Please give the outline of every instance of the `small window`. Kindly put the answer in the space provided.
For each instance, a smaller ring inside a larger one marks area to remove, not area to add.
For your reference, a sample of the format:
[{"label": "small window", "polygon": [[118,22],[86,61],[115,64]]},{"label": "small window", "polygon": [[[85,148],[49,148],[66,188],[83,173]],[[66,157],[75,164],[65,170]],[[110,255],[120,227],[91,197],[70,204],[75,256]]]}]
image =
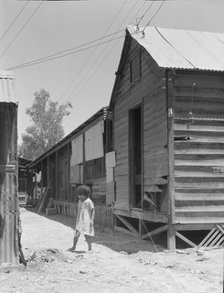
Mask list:
[{"label": "small window", "polygon": [[130,82],[134,82],[135,81],[141,77],[141,58],[140,54],[138,55],[134,58],[134,59],[130,61]]},{"label": "small window", "polygon": [[103,177],[105,176],[105,168],[104,157],[102,157],[100,158],[91,160],[86,162],[86,178],[89,179],[93,179]]}]

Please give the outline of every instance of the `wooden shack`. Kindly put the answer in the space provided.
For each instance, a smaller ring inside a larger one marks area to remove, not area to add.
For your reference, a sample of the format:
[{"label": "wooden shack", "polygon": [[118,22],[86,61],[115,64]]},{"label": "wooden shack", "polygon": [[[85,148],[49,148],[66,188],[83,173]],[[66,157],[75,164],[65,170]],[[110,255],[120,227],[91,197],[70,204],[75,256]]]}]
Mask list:
[{"label": "wooden shack", "polygon": [[[76,214],[76,210],[78,198],[76,192],[77,186],[84,183],[89,185],[92,191],[91,199],[94,201],[96,211],[95,222],[100,225],[112,227],[113,221],[112,207],[110,205],[110,197],[114,195],[113,186],[112,182],[112,188],[110,183],[113,179],[113,173],[111,176],[110,168],[106,162],[108,156],[113,156],[111,135],[112,123],[109,113],[108,108],[104,107],[64,138],[52,148],[35,160],[29,165],[29,169],[36,174],[41,174],[41,179],[39,185],[42,191],[42,195],[40,199],[44,196],[47,198],[53,198],[54,205],[58,213],[74,217]],[[45,211],[46,203],[43,207],[43,211]]]},{"label": "wooden shack", "polygon": [[0,73],[0,266],[5,263],[14,264],[18,264],[18,222],[19,213],[17,197],[18,175],[17,146],[17,105],[15,102],[14,79],[13,75],[10,72],[2,71]]},{"label": "wooden shack", "polygon": [[181,241],[190,246],[208,244],[219,245],[223,243],[224,205],[224,34],[168,29],[153,27],[139,28],[135,26],[129,26],[126,31],[126,35],[110,103],[110,109],[113,114],[113,126],[114,150],[116,154],[116,161],[114,183],[116,187],[114,206],[114,213],[116,217],[115,229],[134,234],[144,239],[150,238],[162,232],[167,232],[168,247],[173,250],[176,246],[176,240]]}]

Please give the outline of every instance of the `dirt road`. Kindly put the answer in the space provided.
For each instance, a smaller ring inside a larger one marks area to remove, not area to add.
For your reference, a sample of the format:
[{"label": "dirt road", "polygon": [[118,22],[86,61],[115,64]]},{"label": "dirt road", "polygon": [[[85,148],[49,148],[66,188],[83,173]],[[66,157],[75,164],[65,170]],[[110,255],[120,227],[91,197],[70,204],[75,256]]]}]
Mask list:
[{"label": "dirt road", "polygon": [[77,247],[77,252],[73,253],[66,250],[72,245],[73,231],[73,219],[59,215],[46,217],[45,215],[40,215],[21,209],[23,232],[22,239],[23,249],[28,262],[27,269],[22,266],[16,269],[1,269],[0,278],[0,293],[16,292],[35,293],[45,292],[62,293],[66,292],[89,293],[109,293],[124,292],[133,293],[137,292],[146,293],[178,293],[218,293],[222,292],[223,260],[223,252],[221,248],[209,251],[185,250],[173,252],[166,252],[162,246],[155,247],[151,242],[140,240],[128,235],[100,228],[96,229],[96,235],[93,247],[95,251],[91,254],[86,253],[87,245],[82,236]]}]

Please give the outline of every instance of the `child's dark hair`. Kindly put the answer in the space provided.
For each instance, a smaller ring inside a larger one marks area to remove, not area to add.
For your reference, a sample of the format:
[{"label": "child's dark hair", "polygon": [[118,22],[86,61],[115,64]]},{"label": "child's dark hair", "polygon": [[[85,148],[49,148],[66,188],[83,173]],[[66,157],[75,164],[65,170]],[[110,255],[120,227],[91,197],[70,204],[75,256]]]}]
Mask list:
[{"label": "child's dark hair", "polygon": [[80,195],[85,195],[86,197],[90,197],[91,191],[89,186],[87,185],[81,185],[79,186],[78,186],[77,190],[77,194]]}]

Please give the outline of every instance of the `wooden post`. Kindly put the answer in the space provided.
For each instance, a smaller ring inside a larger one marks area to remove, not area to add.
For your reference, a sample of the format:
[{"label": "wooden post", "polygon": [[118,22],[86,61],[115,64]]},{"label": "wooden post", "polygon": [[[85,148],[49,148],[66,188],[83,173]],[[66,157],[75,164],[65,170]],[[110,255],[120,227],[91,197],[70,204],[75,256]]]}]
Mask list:
[{"label": "wooden post", "polygon": [[175,232],[175,228],[173,227],[172,226],[175,222],[175,203],[174,180],[174,127],[174,111],[173,107],[174,91],[174,83],[173,74],[174,73],[169,70],[167,72],[167,116],[168,124],[167,122],[168,130],[168,161],[169,169],[168,192],[168,211],[171,225],[169,229],[168,230],[168,245],[169,249],[175,249],[176,247]]},{"label": "wooden post", "polygon": [[169,250],[175,250],[176,248],[176,237],[175,226],[171,224],[168,230],[167,235],[167,245]]},{"label": "wooden post", "polygon": [[41,160],[41,196],[42,198],[43,190],[43,160]]},{"label": "wooden post", "polygon": [[83,182],[85,185],[86,181],[86,163],[85,148],[85,133],[83,133]]},{"label": "wooden post", "polygon": [[56,198],[58,201],[59,197],[59,190],[58,186],[59,188],[59,184],[58,181],[59,183],[58,169],[59,169],[58,166],[58,150],[56,150],[56,163],[55,178],[55,182]]},{"label": "wooden post", "polygon": [[50,164],[49,155],[47,158],[47,187],[49,185],[50,177]]},{"label": "wooden post", "polygon": [[67,193],[67,200],[71,201],[69,200],[71,200],[70,195],[70,145],[68,142],[67,147],[67,183],[66,181],[67,187],[66,185],[67,189],[66,187],[67,191],[66,191]]}]

